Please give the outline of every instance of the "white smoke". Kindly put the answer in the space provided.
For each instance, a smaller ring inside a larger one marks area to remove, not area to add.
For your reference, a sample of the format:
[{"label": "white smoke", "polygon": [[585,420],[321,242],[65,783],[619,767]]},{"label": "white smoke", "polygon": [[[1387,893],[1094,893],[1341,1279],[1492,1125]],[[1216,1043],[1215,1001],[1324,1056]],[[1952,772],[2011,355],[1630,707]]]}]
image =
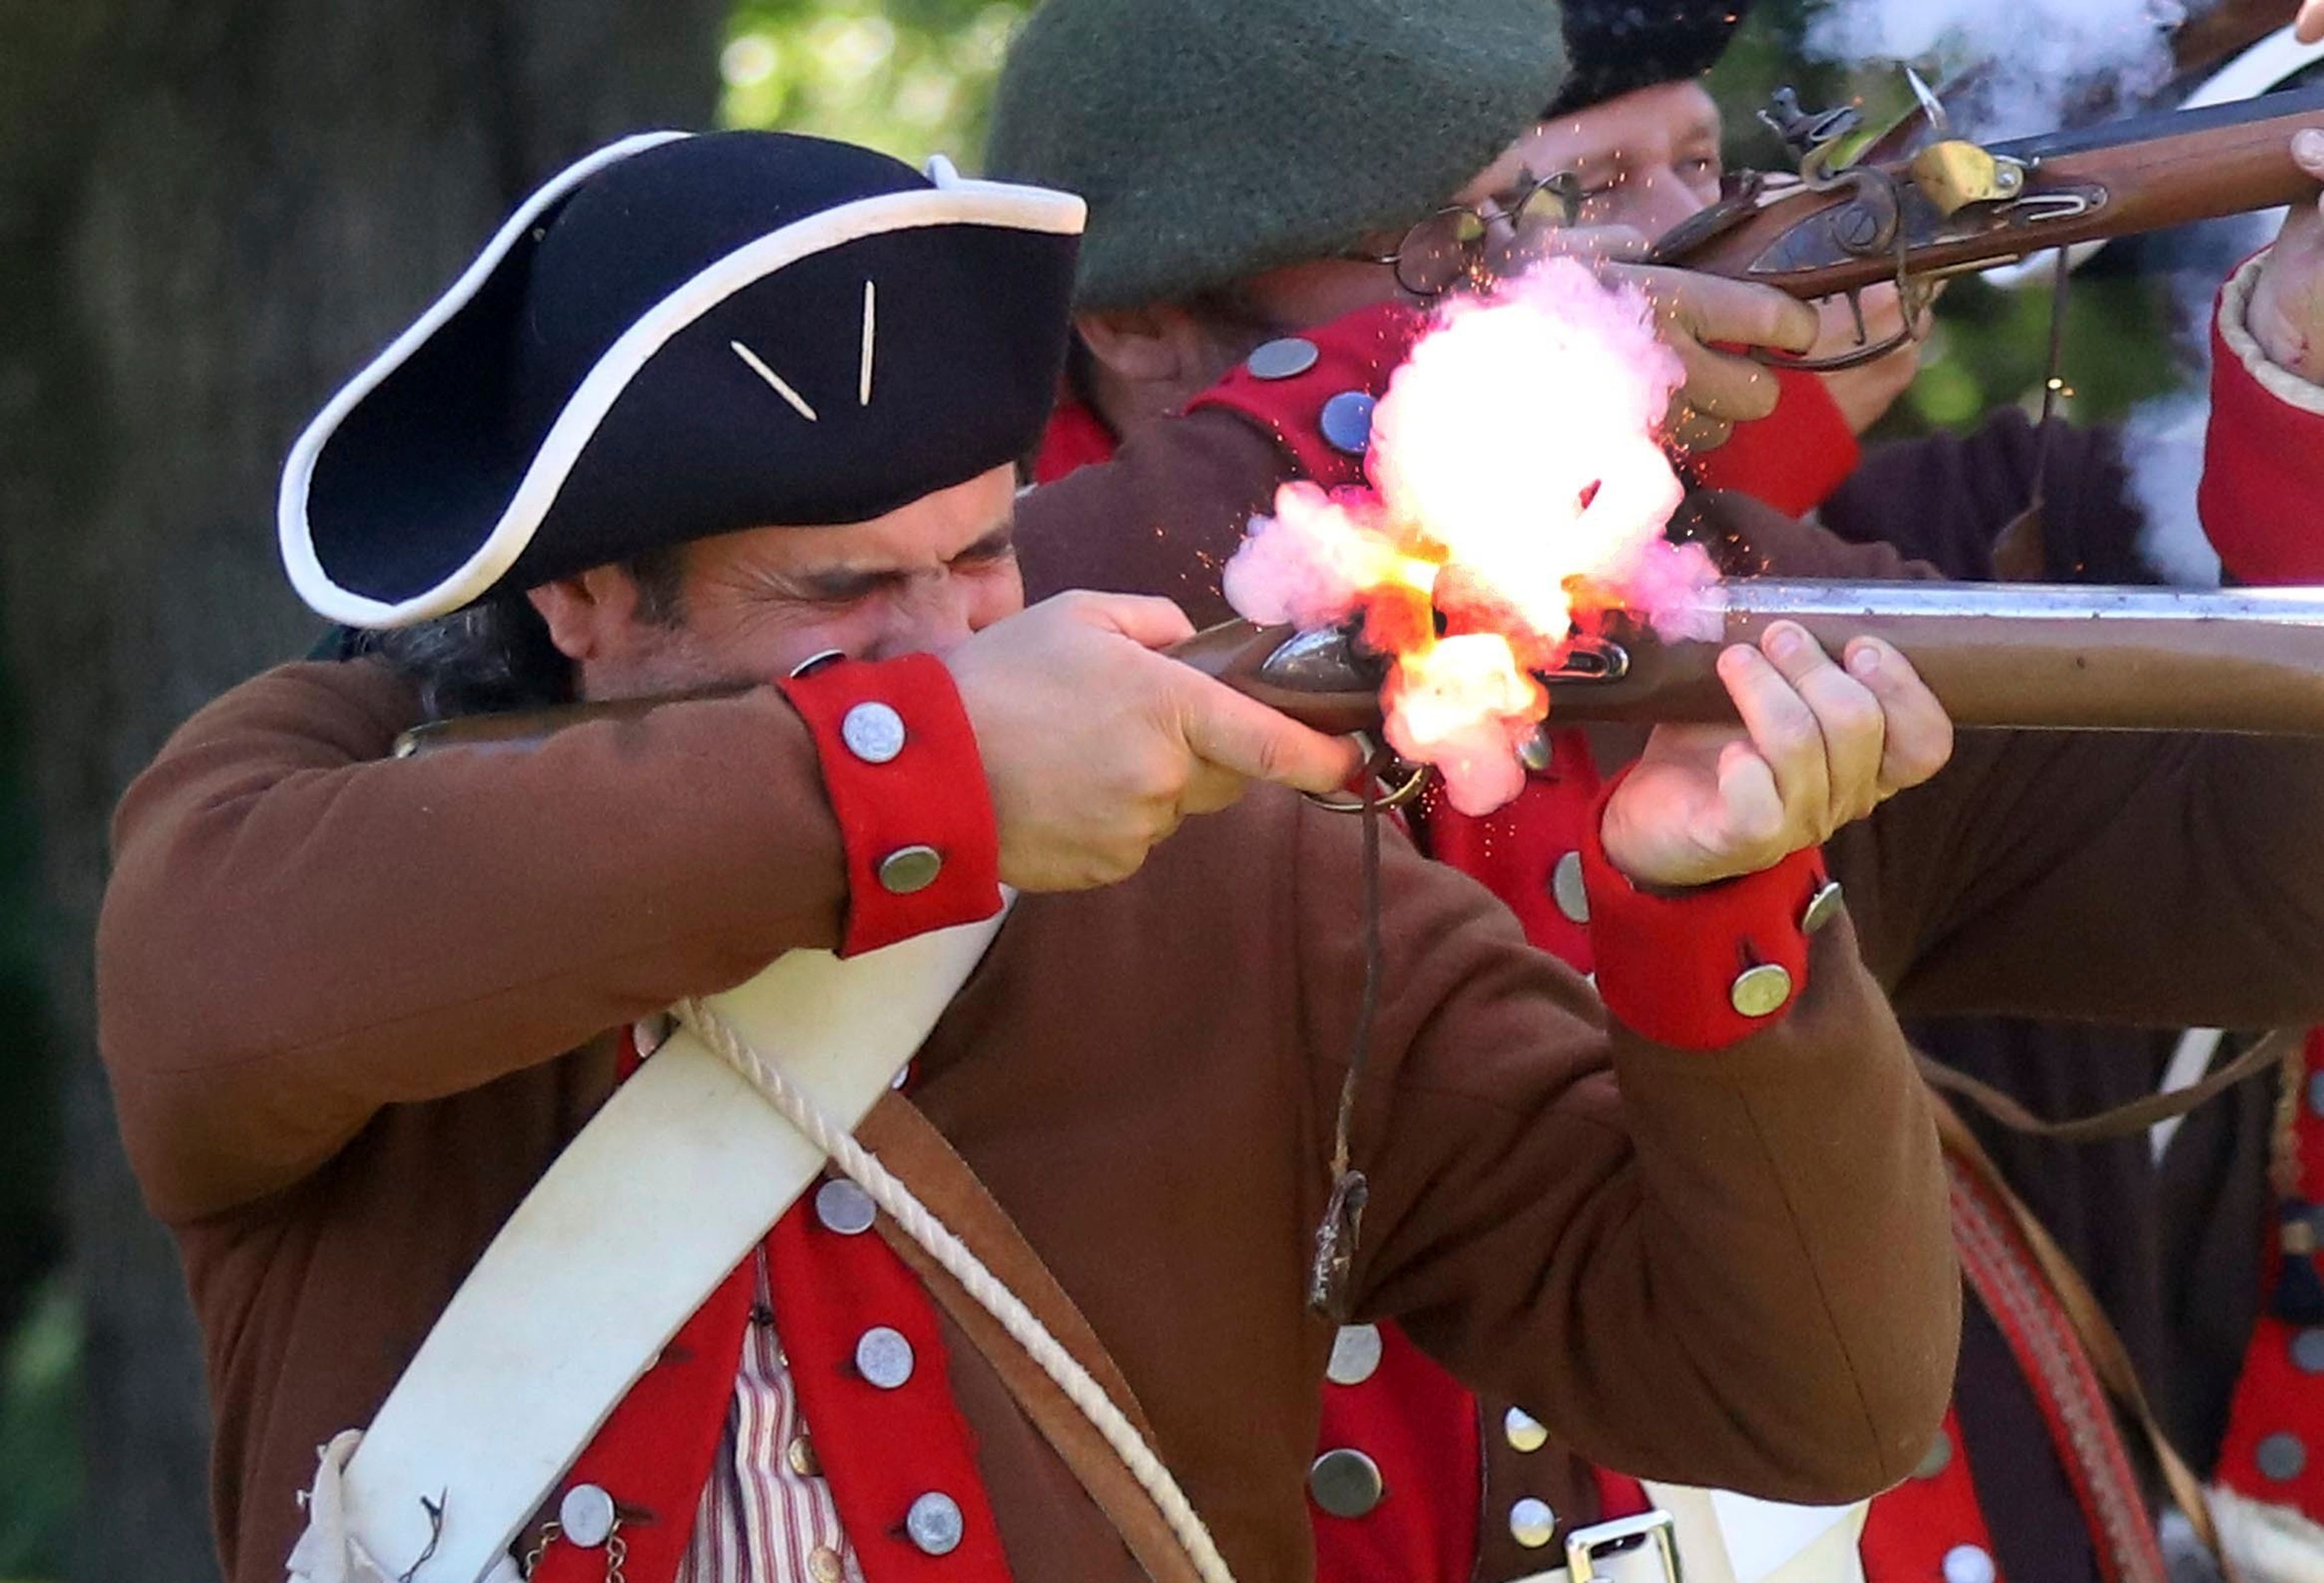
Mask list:
[{"label": "white smoke", "polygon": [[2208,395],[2196,391],[2163,397],[2140,406],[2123,427],[2122,444],[2130,495],[2145,517],[2138,545],[2141,557],[2166,583],[2182,587],[2218,588],[2221,579],[2221,565],[2203,530],[2196,507],[2209,412]]},{"label": "white smoke", "polygon": [[1985,139],[2011,138],[2056,129],[2075,107],[2096,99],[2135,105],[2167,82],[2172,68],[2168,34],[2186,18],[2177,0],[1832,0],[1812,20],[1805,42],[1810,55],[1849,66],[1890,60],[1935,66],[1941,78],[1971,72],[1963,88],[1947,97],[1957,131]]}]

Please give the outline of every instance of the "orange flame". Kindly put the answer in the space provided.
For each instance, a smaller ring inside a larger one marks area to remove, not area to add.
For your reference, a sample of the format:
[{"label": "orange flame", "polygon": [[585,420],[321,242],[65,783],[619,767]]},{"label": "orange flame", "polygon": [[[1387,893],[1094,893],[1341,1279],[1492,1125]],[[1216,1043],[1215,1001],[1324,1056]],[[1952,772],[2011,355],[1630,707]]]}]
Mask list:
[{"label": "orange flame", "polygon": [[1672,546],[1661,536],[1683,494],[1657,435],[1671,397],[1684,377],[1677,357],[1655,337],[1649,304],[1635,289],[1605,286],[1581,264],[1560,257],[1482,297],[1449,305],[1395,375],[1375,414],[1367,467],[1372,488],[1328,494],[1310,483],[1286,485],[1224,571],[1227,598],[1247,618],[1313,626],[1361,618],[1366,640],[1395,662],[1384,696],[1388,740],[1403,756],[1443,770],[1451,802],[1466,813],[1486,813],[1514,797],[1524,782],[1515,749],[1548,713],[1548,693],[1530,672],[1557,664],[1579,631],[1613,608],[1680,621],[1715,573],[1701,548]]}]

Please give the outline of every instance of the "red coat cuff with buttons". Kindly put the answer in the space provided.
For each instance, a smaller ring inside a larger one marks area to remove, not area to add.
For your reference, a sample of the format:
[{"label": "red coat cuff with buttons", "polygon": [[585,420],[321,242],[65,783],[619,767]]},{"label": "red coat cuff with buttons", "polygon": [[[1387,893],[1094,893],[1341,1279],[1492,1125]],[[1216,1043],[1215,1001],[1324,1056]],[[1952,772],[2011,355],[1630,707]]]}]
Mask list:
[{"label": "red coat cuff with buttons", "polygon": [[[1602,846],[1603,798],[1586,825],[1582,851],[1598,991],[1609,1013],[1632,1031],[1655,1043],[1700,1052],[1720,1050],[1766,1029],[1788,1010],[1806,986],[1810,933],[1838,910],[1839,890],[1827,876],[1820,849],[1803,849],[1759,873],[1664,897],[1639,889],[1612,866]],[[1618,777],[1605,794],[1609,798],[1625,777]]]},{"label": "red coat cuff with buttons", "polygon": [[1820,375],[1797,370],[1775,369],[1780,393],[1775,411],[1767,418],[1737,424],[1725,444],[1691,456],[1692,470],[1703,488],[1743,493],[1788,515],[1800,516],[1816,509],[1847,479],[1861,460],[1861,446]]},{"label": "red coat cuff with buttons", "polygon": [[2225,285],[2214,323],[2212,404],[2199,502],[2202,523],[2227,572],[2237,581],[2255,585],[2324,583],[2324,517],[2315,507],[2324,470],[2324,389],[2270,362],[2247,328],[2248,305],[2266,254],[2245,264]]},{"label": "red coat cuff with buttons", "polygon": [[1264,429],[1291,455],[1302,476],[1329,488],[1363,484],[1372,407],[1426,325],[1426,314],[1409,304],[1396,301],[1355,311],[1323,326],[1264,344],[1226,377],[1187,404],[1187,412],[1213,408],[1233,412]]},{"label": "red coat cuff with buttons", "polygon": [[1001,906],[997,826],[973,731],[946,669],[933,656],[916,655],[874,663],[840,661],[782,682],[784,692],[812,730],[845,851],[850,903],[839,954],[860,955],[909,937],[989,917]]}]

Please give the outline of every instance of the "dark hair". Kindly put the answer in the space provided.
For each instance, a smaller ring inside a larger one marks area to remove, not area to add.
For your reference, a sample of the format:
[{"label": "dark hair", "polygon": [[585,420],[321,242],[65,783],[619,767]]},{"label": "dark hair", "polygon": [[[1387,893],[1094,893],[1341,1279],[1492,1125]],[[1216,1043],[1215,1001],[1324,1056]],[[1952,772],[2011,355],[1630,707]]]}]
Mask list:
[{"label": "dark hair", "polygon": [[[554,645],[543,619],[521,594],[510,594],[412,626],[358,634],[346,647],[347,656],[377,655],[414,690],[425,719],[550,707],[576,700],[575,665]],[[658,625],[673,628],[683,620],[683,546],[659,546],[621,565],[639,587],[639,617]]]}]

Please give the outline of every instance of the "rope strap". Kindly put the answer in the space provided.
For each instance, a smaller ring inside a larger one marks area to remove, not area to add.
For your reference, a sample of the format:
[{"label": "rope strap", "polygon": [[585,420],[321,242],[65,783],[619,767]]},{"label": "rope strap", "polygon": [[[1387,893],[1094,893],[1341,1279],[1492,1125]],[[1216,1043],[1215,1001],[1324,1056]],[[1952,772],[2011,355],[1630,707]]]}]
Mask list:
[{"label": "rope strap", "polygon": [[687,1000],[674,1008],[681,1023],[753,1085],[782,1116],[819,1149],[994,1319],[1050,1378],[1127,1467],[1158,1510],[1204,1583],[1233,1583],[1233,1578],[1204,1523],[1166,1466],[1102,1386],[1021,1301],[897,1178],[796,1084],[752,1049],[719,1014],[700,1000]]}]

